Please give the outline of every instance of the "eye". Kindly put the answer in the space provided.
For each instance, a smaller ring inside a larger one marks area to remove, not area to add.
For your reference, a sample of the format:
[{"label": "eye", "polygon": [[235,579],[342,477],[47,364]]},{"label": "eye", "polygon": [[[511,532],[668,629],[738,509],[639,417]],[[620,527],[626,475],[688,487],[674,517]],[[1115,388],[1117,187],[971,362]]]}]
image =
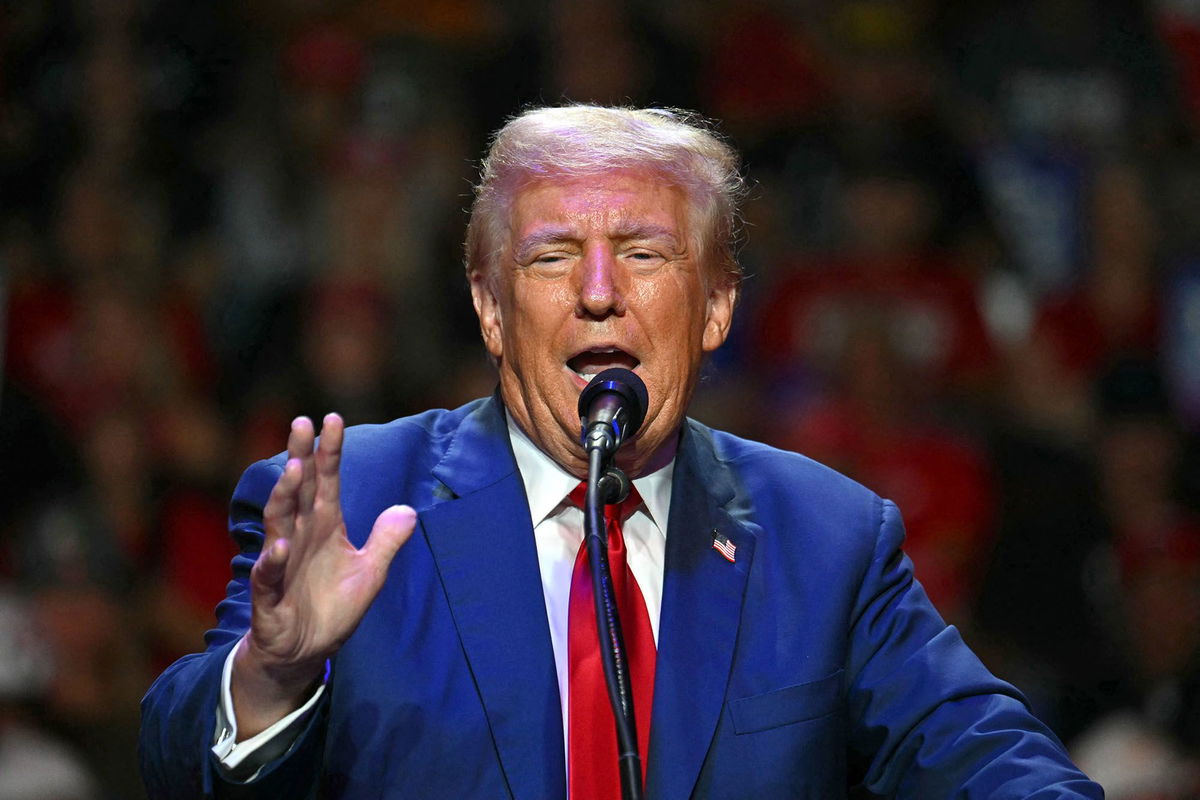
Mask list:
[{"label": "eye", "polygon": [[634,269],[642,271],[656,269],[667,260],[659,249],[643,247],[632,247],[622,254],[622,258]]},{"label": "eye", "polygon": [[549,279],[558,278],[569,273],[576,256],[571,252],[559,249],[531,254],[523,264],[521,269],[531,276]]}]

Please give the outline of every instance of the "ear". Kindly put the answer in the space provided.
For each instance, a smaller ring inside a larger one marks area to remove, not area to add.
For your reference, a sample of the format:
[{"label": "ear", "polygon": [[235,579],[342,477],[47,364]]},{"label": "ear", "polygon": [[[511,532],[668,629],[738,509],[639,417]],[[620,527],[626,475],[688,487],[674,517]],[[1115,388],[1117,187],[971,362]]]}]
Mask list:
[{"label": "ear", "polygon": [[470,274],[470,284],[474,308],[479,319],[481,333],[486,349],[494,359],[501,359],[503,352],[503,326],[500,306],[492,281],[477,271]]},{"label": "ear", "polygon": [[714,287],[710,290],[707,303],[707,314],[702,341],[703,352],[712,352],[721,346],[727,338],[731,325],[738,292],[737,286],[729,279],[720,279]]}]

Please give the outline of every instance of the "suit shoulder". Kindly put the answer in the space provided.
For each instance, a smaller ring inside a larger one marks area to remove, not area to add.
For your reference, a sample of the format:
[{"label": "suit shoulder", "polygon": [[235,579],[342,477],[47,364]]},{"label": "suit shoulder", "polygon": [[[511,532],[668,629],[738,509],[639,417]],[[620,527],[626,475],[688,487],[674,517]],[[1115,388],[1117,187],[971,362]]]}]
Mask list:
[{"label": "suit shoulder", "polygon": [[844,496],[858,502],[877,503],[881,499],[872,490],[832,468],[800,453],[785,450],[708,427],[692,421],[691,428],[693,433],[709,441],[716,459],[735,473],[741,480],[755,483],[757,489],[777,487],[793,491],[809,488]]},{"label": "suit shoulder", "polygon": [[[465,419],[491,400],[482,398],[453,409],[432,409],[413,415],[398,418],[386,423],[353,425],[346,428],[342,454],[342,475],[352,474],[357,477],[374,472],[382,472],[398,477],[403,474],[426,472],[435,464]],[[245,471],[235,493],[235,503],[240,497],[259,498],[261,504],[282,472],[287,460],[287,451],[251,464]]]},{"label": "suit shoulder", "polygon": [[806,456],[693,424],[691,430],[694,450],[699,454],[712,453],[706,474],[727,500],[724,509],[756,535],[756,551],[765,557],[755,559],[755,564],[774,565],[768,569],[786,569],[799,564],[818,564],[826,577],[841,576],[837,582],[844,592],[854,592],[879,552],[890,514],[900,521],[894,506],[869,489],[837,471]]},{"label": "suit shoulder", "polygon": [[479,399],[454,409],[432,409],[408,416],[398,418],[385,423],[359,424],[346,428],[346,450],[356,449],[373,450],[381,448],[428,445],[452,437],[462,421],[482,404],[489,401],[485,399]]}]

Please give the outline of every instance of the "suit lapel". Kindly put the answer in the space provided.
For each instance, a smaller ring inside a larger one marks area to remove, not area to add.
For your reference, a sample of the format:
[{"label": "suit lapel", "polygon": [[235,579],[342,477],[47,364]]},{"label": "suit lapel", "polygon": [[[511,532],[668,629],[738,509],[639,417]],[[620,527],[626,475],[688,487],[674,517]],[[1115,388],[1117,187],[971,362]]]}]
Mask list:
[{"label": "suit lapel", "polygon": [[[680,798],[689,796],[697,780],[722,711],[735,646],[746,583],[754,552],[755,535],[732,517],[726,508],[736,493],[729,469],[715,458],[710,438],[693,425],[685,425],[676,463],[668,525],[664,583],[647,783],[647,797]],[[712,547],[715,534],[724,535],[737,547],[733,564]]]},{"label": "suit lapel", "polygon": [[433,554],[459,636],[485,710],[508,787],[514,798],[562,798],[565,793],[561,708],[536,551],[524,488],[513,459],[499,402],[493,399],[473,412],[460,427],[434,474],[455,497],[420,512],[419,519]]}]

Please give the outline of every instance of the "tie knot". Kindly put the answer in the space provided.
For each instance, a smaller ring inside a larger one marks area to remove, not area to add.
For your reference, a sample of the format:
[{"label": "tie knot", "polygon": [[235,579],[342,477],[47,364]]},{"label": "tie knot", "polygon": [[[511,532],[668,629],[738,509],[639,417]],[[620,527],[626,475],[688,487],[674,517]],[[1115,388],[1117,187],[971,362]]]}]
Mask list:
[{"label": "tie knot", "polygon": [[[642,500],[636,488],[632,484],[628,495],[620,504],[605,504],[604,511],[606,521],[615,521],[620,524],[627,520],[638,508],[642,504]],[[576,507],[583,508],[586,500],[586,482],[581,482],[570,492],[569,499]]]}]

